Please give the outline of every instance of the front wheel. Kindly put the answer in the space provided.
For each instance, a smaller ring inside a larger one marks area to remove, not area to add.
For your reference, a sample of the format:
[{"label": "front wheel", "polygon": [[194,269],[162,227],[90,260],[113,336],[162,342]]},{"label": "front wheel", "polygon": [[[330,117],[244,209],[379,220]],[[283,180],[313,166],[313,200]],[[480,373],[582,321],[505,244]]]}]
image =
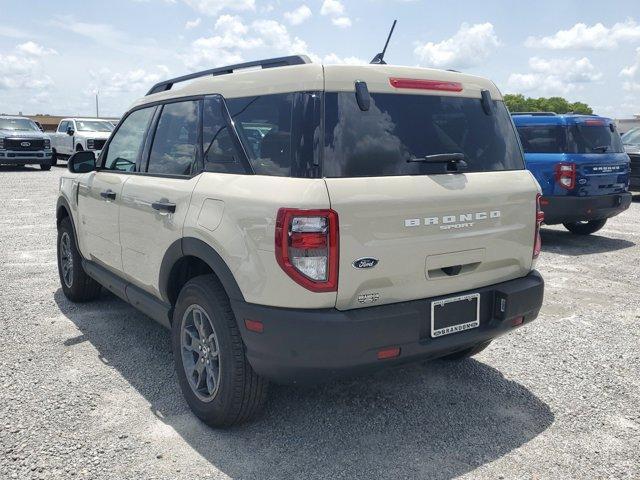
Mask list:
[{"label": "front wheel", "polygon": [[52,150],[51,164],[52,166],[56,166],[57,164],[57,153],[55,149]]},{"label": "front wheel", "polygon": [[179,295],[174,312],[172,327],[172,345],[177,374],[182,393],[195,415],[210,426],[227,427],[245,422],[256,416],[261,410],[267,395],[268,381],[254,372],[245,355],[244,346],[227,294],[214,275],[204,275],[195,278],[186,283]]},{"label": "front wheel", "polygon": [[101,291],[101,286],[97,282],[87,275],[82,266],[82,260],[76,245],[73,227],[68,217],[61,219],[58,229],[57,251],[58,267],[62,290],[65,296],[73,302],[84,302],[92,300],[98,297]]},{"label": "front wheel", "polygon": [[40,164],[40,166],[41,170],[45,171],[49,171],[51,168],[51,164],[49,163],[45,164]]},{"label": "front wheel", "polygon": [[601,229],[606,223],[607,219],[602,219],[600,220],[596,220],[580,222],[572,222],[563,224],[567,230],[574,234],[583,235],[588,235],[593,233]]}]

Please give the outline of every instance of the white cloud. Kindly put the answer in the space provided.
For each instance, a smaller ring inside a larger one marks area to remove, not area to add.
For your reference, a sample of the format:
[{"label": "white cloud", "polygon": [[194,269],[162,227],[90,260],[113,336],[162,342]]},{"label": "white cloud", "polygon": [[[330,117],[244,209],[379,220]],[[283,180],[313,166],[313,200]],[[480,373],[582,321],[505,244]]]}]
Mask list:
[{"label": "white cloud", "polygon": [[312,11],[305,3],[299,7],[291,11],[283,13],[285,18],[291,25],[299,25],[308,20],[312,15]]},{"label": "white cloud", "polygon": [[477,24],[471,25],[463,23],[458,31],[450,38],[437,43],[429,42],[423,44],[417,43],[414,52],[423,65],[440,68],[464,68],[480,64],[501,44],[494,30],[494,26],[490,23]]},{"label": "white cloud", "polygon": [[636,57],[634,63],[623,68],[620,73],[620,76],[627,79],[623,84],[623,90],[631,92],[640,92],[640,46],[636,50]]},{"label": "white cloud", "polygon": [[0,90],[17,89],[40,89],[51,86],[53,83],[52,79],[46,74],[38,58],[31,57],[20,54],[0,54],[0,64],[2,67],[0,70]]},{"label": "white cloud", "polygon": [[352,23],[349,17],[343,16],[341,17],[333,18],[331,23],[335,26],[342,28],[346,28],[351,27]]},{"label": "white cloud", "polygon": [[352,56],[348,57],[341,57],[334,53],[331,53],[321,58],[316,59],[325,64],[337,64],[360,65],[365,65],[369,63],[369,62],[361,58]]},{"label": "white cloud", "polygon": [[241,11],[251,11],[255,10],[255,0],[183,0],[186,4],[201,14],[211,16],[215,16],[222,11],[226,10]]},{"label": "white cloud", "polygon": [[538,91],[545,94],[565,94],[580,88],[582,84],[600,81],[603,77],[602,73],[598,71],[587,57],[580,58],[548,59],[533,57],[529,59],[530,73],[513,73],[509,76],[507,84],[512,91],[521,92]]},{"label": "white cloud", "polygon": [[163,65],[157,65],[155,71],[149,71],[142,68],[133,69],[125,72],[114,72],[107,68],[103,68],[98,71],[90,71],[89,74],[92,79],[90,86],[84,93],[87,95],[93,96],[96,91],[99,91],[101,96],[112,97],[124,93],[134,93],[138,95],[142,95],[154,84],[163,79],[167,78],[170,69]]},{"label": "white cloud", "polygon": [[344,5],[338,0],[324,0],[320,11],[321,15],[337,15],[335,16],[343,15],[345,11]]},{"label": "white cloud", "polygon": [[196,19],[188,21],[185,24],[185,29],[189,30],[198,27],[201,23],[201,18],[196,18]]},{"label": "white cloud", "polygon": [[307,44],[299,38],[290,35],[285,25],[273,20],[257,20],[248,25],[244,23],[240,17],[229,15],[220,15],[214,27],[215,35],[208,37],[203,37],[192,42],[190,50],[183,58],[185,65],[190,69],[209,68],[222,65],[237,63],[243,61],[245,52],[261,48],[277,51],[284,54],[305,53],[309,50]]},{"label": "white cloud", "polygon": [[28,41],[28,42],[18,45],[17,50],[22,53],[39,57],[47,55],[56,55],[57,53],[54,49],[46,48],[32,41]]},{"label": "white cloud", "polygon": [[0,36],[19,39],[26,38],[29,36],[25,31],[9,26],[0,26]]},{"label": "white cloud", "polygon": [[636,41],[640,40],[640,24],[636,23],[633,19],[628,19],[624,22],[615,23],[611,28],[607,27],[601,23],[597,23],[591,26],[581,23],[576,24],[568,30],[561,30],[550,36],[542,37],[528,37],[525,42],[525,46],[532,48],[543,48],[555,50],[572,49],[612,49],[617,47],[620,42],[625,41]]}]

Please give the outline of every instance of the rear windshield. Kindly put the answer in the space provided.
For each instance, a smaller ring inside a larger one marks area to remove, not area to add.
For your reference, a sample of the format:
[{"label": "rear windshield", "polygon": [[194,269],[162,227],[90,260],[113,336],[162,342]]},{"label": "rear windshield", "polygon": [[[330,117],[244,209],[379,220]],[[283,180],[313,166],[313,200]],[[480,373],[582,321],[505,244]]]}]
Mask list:
[{"label": "rear windshield", "polygon": [[568,126],[556,125],[530,125],[517,127],[523,148],[526,153],[570,153],[575,154],[620,153],[624,151],[622,142],[616,130],[608,125],[573,124]]},{"label": "rear windshield", "polygon": [[351,177],[429,174],[433,172],[433,165],[410,160],[445,153],[463,153],[468,166],[467,172],[479,172],[524,169],[522,154],[510,116],[503,102],[495,102],[494,115],[486,115],[479,99],[438,96],[388,94],[372,94],[369,111],[360,111],[354,93],[325,93],[325,142],[323,172],[325,177]]}]

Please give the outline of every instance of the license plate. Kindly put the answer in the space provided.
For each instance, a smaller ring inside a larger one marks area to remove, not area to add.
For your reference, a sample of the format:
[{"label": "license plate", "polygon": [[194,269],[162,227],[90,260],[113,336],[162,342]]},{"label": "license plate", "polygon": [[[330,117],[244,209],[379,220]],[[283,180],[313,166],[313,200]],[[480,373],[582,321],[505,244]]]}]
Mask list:
[{"label": "license plate", "polygon": [[480,306],[480,293],[475,293],[461,296],[447,298],[431,302],[431,337],[435,338],[472,329],[479,326]]}]

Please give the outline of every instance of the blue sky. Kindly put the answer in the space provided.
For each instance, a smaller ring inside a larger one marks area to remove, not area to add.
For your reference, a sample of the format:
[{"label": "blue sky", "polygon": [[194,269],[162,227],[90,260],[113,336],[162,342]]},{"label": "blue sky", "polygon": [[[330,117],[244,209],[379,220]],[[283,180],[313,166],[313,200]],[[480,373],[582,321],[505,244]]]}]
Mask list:
[{"label": "blue sky", "polygon": [[121,0],[100,1],[68,0],[61,2],[0,0],[0,113],[95,114],[94,93],[98,89],[102,114],[119,116],[156,81],[191,71],[241,61],[304,52],[317,61],[328,63],[369,61],[381,48],[393,18],[399,22],[386,56],[389,63],[456,69],[491,78],[503,92],[539,96],[559,95],[589,103],[597,113],[624,118],[640,112],[640,3],[636,0],[597,1],[591,0],[481,1],[463,0],[439,2],[422,0]]}]

